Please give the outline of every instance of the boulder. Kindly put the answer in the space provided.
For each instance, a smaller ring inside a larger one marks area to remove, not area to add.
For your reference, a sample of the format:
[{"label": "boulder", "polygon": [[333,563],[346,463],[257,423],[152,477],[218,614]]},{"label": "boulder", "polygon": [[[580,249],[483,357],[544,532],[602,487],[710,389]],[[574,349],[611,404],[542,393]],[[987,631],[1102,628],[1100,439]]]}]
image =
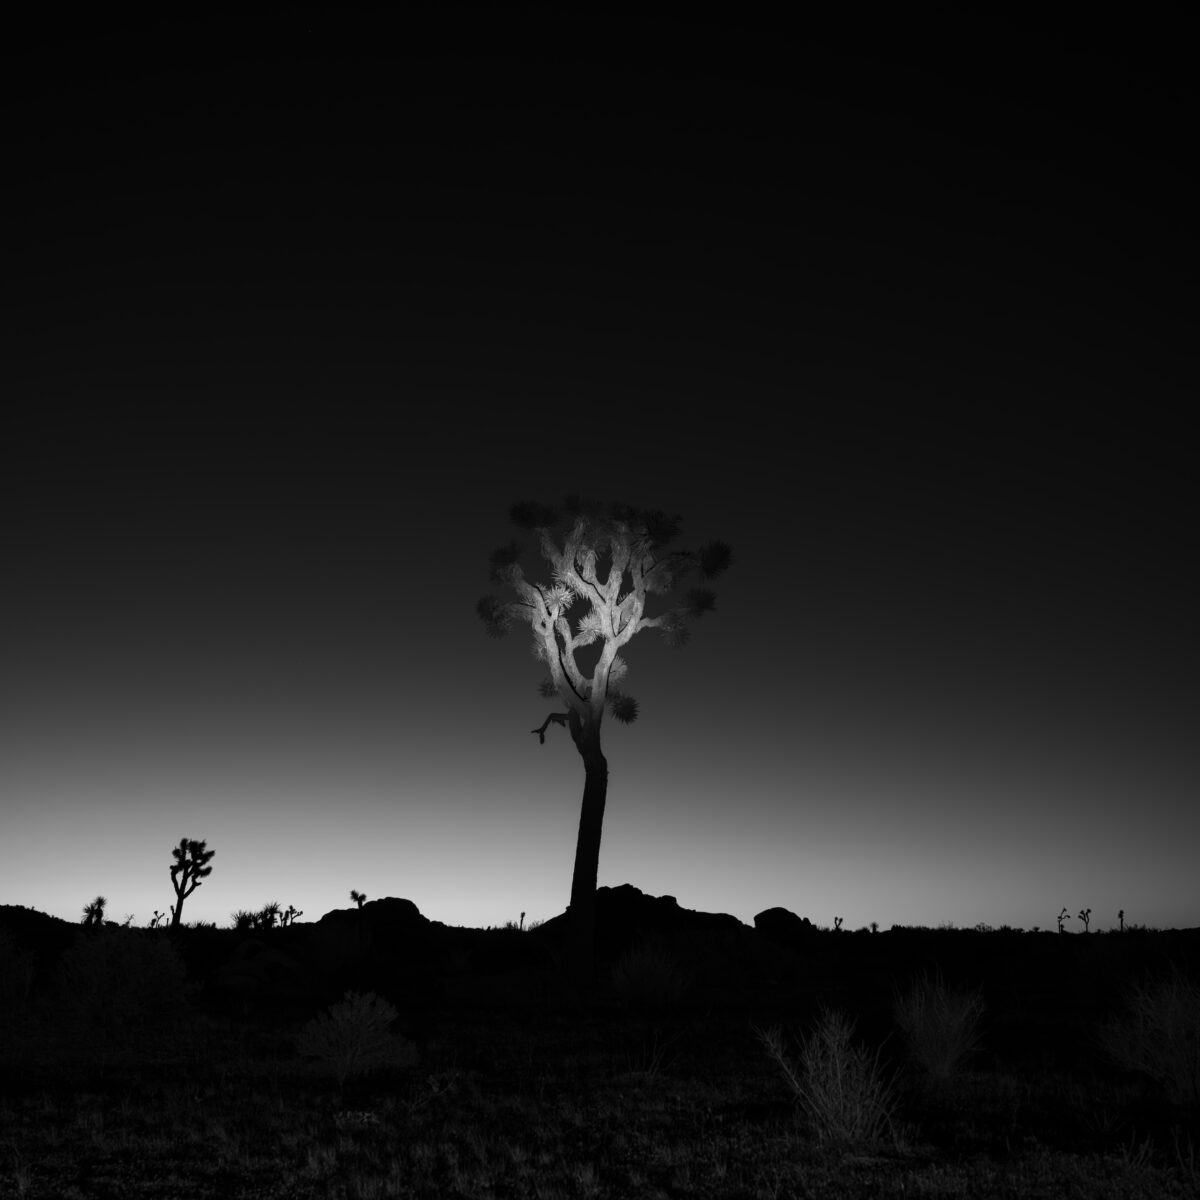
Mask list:
[{"label": "boulder", "polygon": [[754,927],[758,933],[784,947],[795,949],[803,945],[810,936],[816,932],[816,928],[808,918],[800,917],[791,911],[781,907],[775,907],[756,914],[754,918]]}]

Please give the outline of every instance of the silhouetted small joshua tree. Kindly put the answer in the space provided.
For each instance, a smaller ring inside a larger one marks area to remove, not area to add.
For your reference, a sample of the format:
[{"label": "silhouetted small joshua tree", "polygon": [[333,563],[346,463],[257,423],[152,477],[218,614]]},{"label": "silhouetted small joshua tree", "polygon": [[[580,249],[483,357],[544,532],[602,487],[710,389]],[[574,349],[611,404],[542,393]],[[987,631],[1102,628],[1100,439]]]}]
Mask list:
[{"label": "silhouetted small joshua tree", "polygon": [[207,865],[215,855],[215,851],[206,850],[206,841],[189,840],[185,836],[172,851],[175,862],[170,869],[171,882],[178,898],[172,913],[172,931],[179,928],[184,901],[212,871],[212,867]]},{"label": "silhouetted small joshua tree", "polygon": [[367,898],[365,894],[351,888],[350,895],[351,899],[360,910]]},{"label": "silhouetted small joshua tree", "polygon": [[166,919],[166,914],[156,909],[152,918],[148,925],[150,929],[158,928],[161,922]]},{"label": "silhouetted small joshua tree", "polygon": [[280,923],[282,927],[286,927],[293,922],[298,917],[303,914],[302,910],[298,910],[294,905],[289,904],[288,909],[281,914]]},{"label": "silhouetted small joshua tree", "polygon": [[1060,934],[1064,933],[1064,920],[1070,920],[1068,909],[1064,906],[1061,911],[1057,919],[1057,929]]},{"label": "silhouetted small joshua tree", "polygon": [[1085,929],[1085,934],[1089,932],[1090,922],[1090,918],[1092,910],[1089,908],[1081,910],[1078,915],[1081,920],[1083,921]]},{"label": "silhouetted small joshua tree", "polygon": [[265,930],[273,928],[281,912],[281,908],[279,902],[269,902],[258,912],[258,921],[259,927]]},{"label": "silhouetted small joshua tree", "polygon": [[[671,549],[679,533],[680,517],[617,503],[604,504],[571,495],[560,511],[537,502],[515,503],[508,512],[513,525],[532,534],[550,579],[542,583],[529,580],[520,564],[522,546],[513,540],[490,554],[490,579],[515,593],[516,599],[507,603],[488,594],[475,607],[489,635],[501,637],[516,623],[530,625],[534,655],[548,670],[539,693],[563,705],[532,731],[543,745],[549,725],[565,726],[582,760],[585,777],[568,912],[566,961],[570,974],[584,986],[594,981],[597,876],[609,772],[599,733],[606,710],[625,725],[638,718],[638,702],[624,691],[626,645],[640,632],[656,629],[671,646],[686,642],[690,622],[715,609],[715,594],[705,586],[691,587],[655,615],[648,615],[646,606],[677,591],[694,572],[702,583],[722,573],[733,561],[729,545],[715,540],[692,552]],[[576,656],[589,647],[582,662]]]},{"label": "silhouetted small joshua tree", "polygon": [[835,916],[834,921],[834,932],[840,932],[843,924],[843,917],[839,916]]},{"label": "silhouetted small joshua tree", "polygon": [[1123,934],[1125,927],[1124,921],[1125,915],[1125,910],[1121,909],[1118,914],[1120,930]]},{"label": "silhouetted small joshua tree", "polygon": [[99,894],[92,902],[84,906],[82,910],[84,917],[83,925],[88,928],[94,928],[102,926],[104,919],[104,915],[107,899]]}]

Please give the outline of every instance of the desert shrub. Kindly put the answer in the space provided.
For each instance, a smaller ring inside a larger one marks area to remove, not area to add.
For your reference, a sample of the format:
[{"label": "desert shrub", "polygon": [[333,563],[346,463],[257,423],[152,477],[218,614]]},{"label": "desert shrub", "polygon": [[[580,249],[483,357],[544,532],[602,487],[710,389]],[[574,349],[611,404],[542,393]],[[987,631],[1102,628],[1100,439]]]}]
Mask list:
[{"label": "desert shrub", "polygon": [[618,1000],[624,1007],[637,1010],[651,1010],[664,1008],[679,1002],[685,993],[688,982],[674,957],[662,946],[644,945],[627,950],[613,966],[611,976],[613,986]]},{"label": "desert shrub", "polygon": [[853,1022],[842,1012],[823,1010],[807,1038],[798,1042],[799,1060],[794,1064],[787,1056],[781,1031],[777,1028],[755,1030],[767,1054],[779,1066],[807,1122],[819,1140],[845,1144],[876,1143],[892,1128],[893,1092],[883,1075],[878,1052],[872,1053],[864,1046],[852,1044]]},{"label": "desert shrub", "polygon": [[939,974],[931,977],[927,973],[913,981],[905,992],[896,994],[893,1006],[893,1015],[912,1062],[932,1080],[942,1082],[948,1080],[978,1046],[980,1021],[985,1007],[979,991],[956,990],[948,988]]},{"label": "desert shrub", "polygon": [[0,1016],[16,1016],[24,1012],[28,1003],[35,971],[33,951],[22,951],[7,930],[0,928]]},{"label": "desert shrub", "polygon": [[1123,1012],[1101,1027],[1100,1041],[1108,1056],[1118,1065],[1146,1076],[1158,1083],[1172,1102],[1182,1104],[1200,1104],[1200,985],[1176,971],[1165,978],[1135,985],[1128,993]]},{"label": "desert shrub", "polygon": [[349,1077],[389,1067],[414,1065],[418,1058],[415,1047],[401,1036],[390,1032],[389,1028],[398,1015],[393,1006],[373,992],[362,994],[347,992],[342,1000],[305,1025],[296,1039],[296,1048],[302,1056],[319,1059],[322,1065],[333,1072],[340,1091]]},{"label": "desert shrub", "polygon": [[57,980],[60,1002],[67,1015],[88,1030],[123,1033],[139,1030],[147,1023],[172,1016],[183,1007],[185,998],[185,968],[170,939],[152,931],[112,929],[82,937],[63,953],[58,967]]}]

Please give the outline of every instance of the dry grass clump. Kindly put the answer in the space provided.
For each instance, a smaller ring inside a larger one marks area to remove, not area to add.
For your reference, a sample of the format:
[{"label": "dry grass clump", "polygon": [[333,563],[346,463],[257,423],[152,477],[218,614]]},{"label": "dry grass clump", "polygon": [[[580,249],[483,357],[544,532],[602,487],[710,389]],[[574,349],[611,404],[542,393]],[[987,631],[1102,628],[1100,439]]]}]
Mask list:
[{"label": "dry grass clump", "polygon": [[897,994],[893,1006],[893,1014],[911,1059],[928,1078],[939,1083],[949,1080],[975,1050],[979,1041],[978,1027],[985,1008],[980,992],[948,988],[940,974],[933,976],[926,974],[914,980],[906,991]]},{"label": "dry grass clump", "polygon": [[799,1064],[794,1064],[787,1058],[781,1031],[777,1028],[755,1030],[770,1058],[778,1065],[818,1140],[847,1144],[879,1143],[892,1128],[892,1117],[895,1105],[893,1093],[881,1070],[878,1051],[871,1053],[865,1046],[852,1044],[853,1023],[844,1013],[824,1009],[807,1038],[799,1042]]},{"label": "dry grass clump", "polygon": [[1147,1076],[1160,1085],[1172,1103],[1191,1105],[1200,1104],[1200,984],[1186,978],[1176,969],[1166,978],[1134,985],[1128,993],[1124,1013],[1103,1025],[1100,1031],[1101,1044],[1110,1058],[1120,1066]]}]

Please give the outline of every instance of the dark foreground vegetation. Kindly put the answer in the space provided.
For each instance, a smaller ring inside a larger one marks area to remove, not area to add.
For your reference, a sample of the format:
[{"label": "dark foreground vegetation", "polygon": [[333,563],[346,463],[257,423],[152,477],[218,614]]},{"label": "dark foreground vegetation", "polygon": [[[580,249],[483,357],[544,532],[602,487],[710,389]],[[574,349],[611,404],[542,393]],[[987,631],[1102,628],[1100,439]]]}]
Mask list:
[{"label": "dark foreground vegetation", "polygon": [[635,891],[615,889],[601,912],[601,985],[590,995],[572,991],[560,970],[560,922],[533,929],[447,930],[388,900],[308,925],[266,931],[86,929],[22,909],[0,909],[0,1196],[40,1198],[537,1197],[1188,1197],[1200,1195],[1200,930],[1082,935],[941,930],[835,933],[795,927],[790,938],[692,916]]}]

